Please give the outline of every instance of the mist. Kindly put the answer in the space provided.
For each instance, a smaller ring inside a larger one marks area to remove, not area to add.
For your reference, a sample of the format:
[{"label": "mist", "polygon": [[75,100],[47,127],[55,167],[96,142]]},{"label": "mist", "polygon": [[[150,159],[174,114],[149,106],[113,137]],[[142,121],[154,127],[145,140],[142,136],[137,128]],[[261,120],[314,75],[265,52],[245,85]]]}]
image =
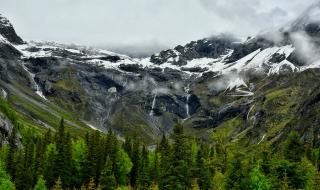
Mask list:
[{"label": "mist", "polygon": [[109,49],[136,57],[144,57],[166,48],[185,44],[191,41],[222,33],[231,33],[244,39],[248,36],[252,36],[269,28],[279,27],[289,22],[298,16],[302,11],[317,0],[271,0],[267,1],[263,0],[214,0],[191,0],[187,1],[181,0],[138,0],[134,1],[128,0],[93,0],[89,1],[83,0],[57,0],[53,1],[35,0],[22,1],[18,0],[1,0],[0,12],[11,20],[17,32],[23,39],[53,41],[63,43],[72,43]]}]

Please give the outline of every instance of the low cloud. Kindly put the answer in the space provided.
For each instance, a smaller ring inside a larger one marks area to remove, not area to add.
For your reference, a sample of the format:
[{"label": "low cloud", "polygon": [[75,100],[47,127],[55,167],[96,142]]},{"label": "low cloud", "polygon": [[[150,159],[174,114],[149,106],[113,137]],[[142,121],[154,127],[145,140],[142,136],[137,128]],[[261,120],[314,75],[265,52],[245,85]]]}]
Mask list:
[{"label": "low cloud", "polygon": [[296,51],[300,59],[301,58],[306,64],[310,64],[320,59],[319,52],[319,46],[318,46],[315,44],[313,39],[304,32],[296,32],[291,35],[291,38],[296,49]]},{"label": "low cloud", "polygon": [[[25,39],[29,39],[53,41],[111,48],[135,56],[145,56],[158,51],[162,45],[172,47],[215,34],[229,32],[242,37],[251,36],[267,28],[280,26],[295,18],[306,8],[318,0],[268,0],[198,0],[139,0],[135,1],[129,0],[89,0],[57,0],[53,1],[33,0],[23,1],[19,0],[2,1],[0,11],[12,21],[18,33]],[[142,44],[137,46],[131,44]]]},{"label": "low cloud", "polygon": [[237,81],[237,79],[240,79],[246,81],[246,77],[238,74],[239,73],[231,73],[224,75],[217,79],[213,82],[209,83],[208,87],[210,91],[215,92],[220,92],[226,90],[228,88],[229,84],[235,81]]}]

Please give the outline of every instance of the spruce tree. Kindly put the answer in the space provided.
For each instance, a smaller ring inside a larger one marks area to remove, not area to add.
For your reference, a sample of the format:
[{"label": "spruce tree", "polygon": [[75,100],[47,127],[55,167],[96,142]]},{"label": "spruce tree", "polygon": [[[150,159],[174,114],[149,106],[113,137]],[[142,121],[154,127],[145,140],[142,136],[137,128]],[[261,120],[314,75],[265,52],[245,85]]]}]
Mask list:
[{"label": "spruce tree", "polygon": [[304,156],[305,150],[303,144],[303,143],[300,139],[299,134],[296,132],[291,132],[288,137],[285,143],[284,151],[284,155],[287,160],[296,162],[300,161],[303,156]]},{"label": "spruce tree", "polygon": [[241,153],[237,153],[234,157],[229,168],[228,168],[226,176],[225,188],[228,189],[247,189],[245,182],[247,176],[244,170],[244,163],[243,163],[245,159],[243,154]]},{"label": "spruce tree", "polygon": [[116,188],[116,180],[112,170],[113,166],[113,164],[110,158],[108,156],[103,170],[102,171],[100,178],[100,188],[103,190],[115,190]]},{"label": "spruce tree", "polygon": [[9,136],[8,140],[9,144],[9,149],[6,158],[6,169],[10,176],[14,176],[15,172],[15,167],[14,154],[17,148],[16,141],[17,134],[17,130],[14,126]]},{"label": "spruce tree", "polygon": [[174,132],[172,137],[173,141],[172,155],[170,159],[170,163],[169,174],[167,180],[167,182],[164,187],[165,189],[174,190],[190,189],[192,181],[191,177],[191,173],[190,166],[192,162],[191,161],[191,152],[190,145],[188,142],[188,140],[183,131],[183,126],[180,124],[175,124],[173,132]]},{"label": "spruce tree", "polygon": [[26,171],[27,171],[25,162],[25,158],[24,154],[22,150],[21,150],[17,152],[16,165],[15,176],[14,180],[17,189],[27,189],[26,179],[26,175],[28,175]]},{"label": "spruce tree", "polygon": [[200,188],[200,189],[204,190],[208,190],[212,188],[212,181],[213,177],[208,163],[209,155],[209,150],[206,146],[202,145],[198,152],[197,159],[197,168],[196,170],[198,181],[197,181]]},{"label": "spruce tree", "polygon": [[15,186],[12,182],[9,175],[6,172],[2,163],[0,161],[0,189],[3,190],[15,190]]},{"label": "spruce tree", "polygon": [[133,165],[132,169],[130,173],[130,184],[134,187],[136,187],[136,183],[138,178],[141,161],[140,163],[140,144],[138,139],[136,137],[133,141],[132,151],[131,158]]},{"label": "spruce tree", "polygon": [[168,140],[164,134],[163,134],[162,138],[158,146],[157,147],[157,151],[155,152],[159,152],[160,156],[159,173],[158,183],[159,185],[159,189],[165,189],[165,186],[167,182],[167,178],[169,173],[170,163],[171,152],[171,148],[169,144]]},{"label": "spruce tree", "polygon": [[88,185],[87,190],[96,190],[96,186],[94,178],[90,178],[89,184]]},{"label": "spruce tree", "polygon": [[38,180],[33,190],[47,190],[44,179],[43,180],[43,176],[39,176]]},{"label": "spruce tree", "polygon": [[138,183],[138,189],[143,190],[149,190],[150,188],[151,183],[149,169],[148,155],[148,151],[147,151],[145,146],[143,146],[141,158],[140,169],[139,168]]},{"label": "spruce tree", "polygon": [[250,183],[249,185],[250,189],[255,190],[267,190],[271,189],[271,185],[269,181],[266,176],[262,173],[261,169],[260,164],[257,164],[253,169],[250,174]]},{"label": "spruce tree", "polygon": [[55,144],[49,144],[46,148],[45,158],[44,169],[44,178],[46,182],[47,187],[50,188],[54,185],[55,181],[55,165],[56,157],[59,156],[57,151],[56,148]]},{"label": "spruce tree", "polygon": [[70,173],[72,166],[71,145],[71,141],[70,134],[65,132],[64,121],[62,118],[60,124],[57,134],[57,139],[56,143],[58,156],[56,156],[54,168],[55,175],[55,178],[60,177],[62,182],[62,186],[64,187],[68,187],[69,186],[71,181],[71,177]]},{"label": "spruce tree", "polygon": [[65,134],[64,119],[62,118],[60,122],[60,125],[56,134],[56,143],[57,155],[55,158],[54,172],[54,176],[57,180],[58,177],[60,177],[62,182],[65,180],[63,179],[64,175],[65,167],[64,169],[65,163],[64,165],[65,157],[64,159],[65,154],[64,149],[65,138]]},{"label": "spruce tree", "polygon": [[62,182],[60,177],[59,176],[55,183],[54,188],[53,186],[52,190],[63,190],[62,186]]}]

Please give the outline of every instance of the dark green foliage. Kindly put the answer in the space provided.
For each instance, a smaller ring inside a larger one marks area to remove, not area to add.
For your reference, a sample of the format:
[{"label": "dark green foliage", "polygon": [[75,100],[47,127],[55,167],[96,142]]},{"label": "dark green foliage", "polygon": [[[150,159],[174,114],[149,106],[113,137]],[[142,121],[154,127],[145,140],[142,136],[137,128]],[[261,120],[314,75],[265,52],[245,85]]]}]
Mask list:
[{"label": "dark green foliage", "polygon": [[196,160],[197,165],[196,172],[197,175],[196,176],[198,179],[198,181],[197,181],[200,188],[201,189],[206,190],[210,190],[212,187],[212,181],[213,177],[212,173],[210,169],[209,158],[209,148],[203,145],[202,145],[198,152],[197,157],[197,162]]},{"label": "dark green foliage", "polygon": [[288,138],[285,143],[284,154],[285,158],[291,161],[300,161],[301,159],[304,155],[304,147],[303,143],[300,139],[299,135],[297,132],[293,132],[289,134]]},{"label": "dark green foliage", "polygon": [[104,167],[101,174],[100,179],[100,186],[102,190],[115,190],[117,186],[116,184],[116,180],[112,170],[113,168],[113,164],[110,158],[108,156]]},{"label": "dark green foliage", "polygon": [[190,165],[191,167],[191,148],[187,138],[183,131],[183,126],[177,123],[174,127],[174,132],[172,137],[173,141],[172,149],[172,153],[170,157],[169,164],[170,164],[165,185],[164,186],[165,189],[176,190],[188,189],[191,188],[191,182],[192,184]]},{"label": "dark green foliage", "polygon": [[228,169],[226,173],[227,177],[225,184],[226,189],[247,189],[248,187],[248,175],[247,166],[245,162],[246,161],[245,156],[243,153],[237,153],[232,160]]},{"label": "dark green foliage", "polygon": [[265,176],[261,170],[259,163],[252,169],[252,170],[250,174],[250,183],[249,185],[250,189],[255,190],[267,190],[271,189],[271,185],[269,181],[266,176]]},{"label": "dark green foliage", "polygon": [[149,170],[149,164],[148,155],[148,151],[147,151],[145,146],[143,146],[141,157],[140,170],[139,169],[138,180],[138,189],[144,190],[148,190],[150,188],[151,182]]},{"label": "dark green foliage", "polygon": [[71,180],[71,174],[70,172],[72,168],[72,164],[71,155],[72,155],[71,148],[71,141],[70,134],[66,134],[65,132],[64,121],[65,120],[61,119],[60,126],[57,133],[56,137],[57,141],[56,145],[57,149],[57,155],[59,155],[55,157],[54,174],[54,178],[57,179],[60,177],[62,182],[62,186],[67,188],[70,184]]},{"label": "dark green foliage", "polygon": [[43,180],[43,176],[39,176],[38,180],[33,190],[47,190],[44,179]]},{"label": "dark green foliage", "polygon": [[15,172],[15,169],[14,154],[17,148],[16,141],[17,135],[17,131],[15,127],[14,127],[9,137],[9,148],[8,153],[6,159],[6,168],[8,172],[11,176],[14,176]]},{"label": "dark green foliage", "polygon": [[[203,190],[220,189],[257,189],[261,190],[276,189],[317,189],[319,176],[317,172],[319,157],[319,149],[308,145],[309,149],[307,154],[303,149],[304,145],[296,133],[291,133],[285,143],[283,151],[276,152],[267,146],[250,147],[252,152],[243,150],[236,146],[232,147],[227,145],[223,137],[215,138],[214,143],[210,144],[188,137],[184,132],[182,125],[177,124],[174,128],[170,141],[164,134],[155,151],[141,144],[139,139],[135,137],[127,137],[125,142],[120,141],[112,131],[105,135],[97,131],[87,134],[84,139],[72,137],[64,127],[64,123],[61,119],[60,127],[53,137],[50,131],[46,132],[43,137],[29,137],[23,140],[23,148],[17,147],[15,142],[16,132],[11,133],[8,146],[3,146],[0,155],[4,161],[17,190],[30,189],[78,189],[82,188],[93,189],[113,190],[124,187],[131,187],[138,190],[160,189],[165,190],[178,190],[199,189]],[[0,176],[4,176],[0,181],[1,189],[15,189],[8,176],[0,166]]]},{"label": "dark green foliage", "polygon": [[9,175],[6,172],[4,168],[2,163],[0,161],[0,189],[3,190],[15,190],[15,186],[12,182]]},{"label": "dark green foliage", "polygon": [[157,153],[158,151],[160,155],[160,162],[159,177],[158,181],[160,190],[161,189],[165,189],[165,187],[167,180],[168,171],[170,167],[170,156],[171,150],[168,140],[165,135],[163,135],[160,143],[157,149]]},{"label": "dark green foliage", "polygon": [[136,185],[138,174],[140,167],[141,162],[140,159],[140,145],[138,140],[137,139],[133,141],[132,151],[131,156],[131,158],[133,165],[132,169],[130,173],[130,184],[134,187],[136,187]]}]

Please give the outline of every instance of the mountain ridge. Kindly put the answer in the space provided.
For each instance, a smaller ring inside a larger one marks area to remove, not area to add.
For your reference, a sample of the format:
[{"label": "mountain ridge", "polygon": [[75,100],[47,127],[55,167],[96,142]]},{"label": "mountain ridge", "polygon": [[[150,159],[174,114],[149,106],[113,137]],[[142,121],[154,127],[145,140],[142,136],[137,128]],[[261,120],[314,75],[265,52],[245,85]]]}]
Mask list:
[{"label": "mountain ridge", "polygon": [[[304,77],[317,70],[320,66],[316,60],[308,64],[305,59],[301,59],[299,46],[294,35],[302,33],[314,42],[320,33],[313,23],[307,24],[298,30],[294,29],[274,31],[279,38],[275,39],[273,35],[268,33],[259,35],[241,43],[235,38],[224,35],[193,41],[185,45],[162,51],[148,58],[138,59],[99,49],[45,42],[24,42],[15,32],[13,27],[8,20],[1,16],[0,33],[3,37],[0,46],[2,82],[0,84],[2,90],[8,94],[8,102],[21,114],[28,119],[31,126],[55,128],[55,122],[47,117],[47,113],[56,119],[65,116],[69,127],[80,131],[94,129],[106,132],[110,129],[114,130],[120,135],[128,134],[142,135],[147,142],[152,142],[164,133],[171,133],[171,126],[178,121],[186,126],[188,132],[208,138],[213,130],[218,130],[232,121],[236,121],[238,126],[232,126],[231,138],[239,138],[238,134],[244,135],[239,139],[261,144],[261,138],[274,142],[287,130],[287,126],[294,120],[295,109],[290,109],[281,103],[283,99],[296,106],[285,93],[289,92],[293,95],[304,94],[293,89],[298,88],[303,91],[303,87],[295,87],[294,83],[289,83],[288,80],[299,82],[296,76]],[[277,125],[277,129],[270,128],[271,121]],[[309,101],[306,95],[301,103]],[[315,86],[306,83],[305,86]]]}]

